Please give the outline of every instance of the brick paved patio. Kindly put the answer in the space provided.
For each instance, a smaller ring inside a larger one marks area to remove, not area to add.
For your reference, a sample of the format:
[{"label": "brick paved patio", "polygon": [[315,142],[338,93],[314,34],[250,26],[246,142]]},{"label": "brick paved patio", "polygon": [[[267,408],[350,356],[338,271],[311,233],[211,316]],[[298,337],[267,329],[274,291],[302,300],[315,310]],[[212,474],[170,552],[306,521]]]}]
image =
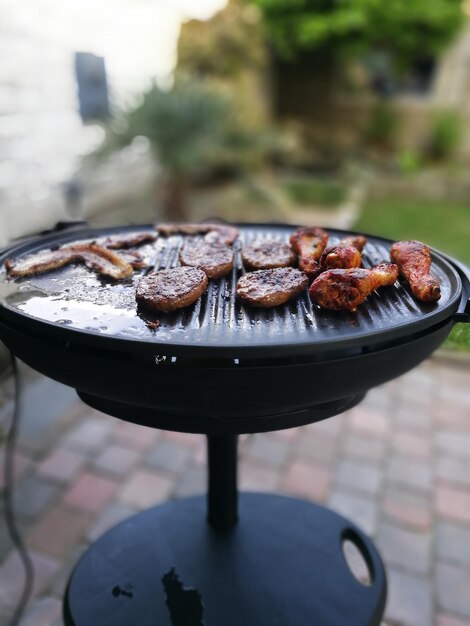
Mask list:
[{"label": "brick paved patio", "polygon": [[[389,626],[470,626],[470,364],[431,359],[409,374],[369,393],[363,404],[341,416],[302,428],[241,438],[240,484],[242,489],[281,492],[327,504],[335,510],[351,518],[375,538],[386,563],[389,580],[389,596],[386,617]],[[162,501],[205,491],[205,446],[204,437],[152,430],[124,423],[85,407],[70,389],[27,371],[16,470],[16,507],[19,523],[32,553],[36,571],[34,597],[21,626],[56,626],[61,624],[61,599],[69,572],[83,549],[111,526],[135,512]],[[20,591],[23,574],[17,555],[13,552],[2,521],[0,525],[0,624],[7,624]],[[0,414],[8,414],[8,400],[0,406]],[[3,393],[8,397],[8,384],[3,384]]]}]

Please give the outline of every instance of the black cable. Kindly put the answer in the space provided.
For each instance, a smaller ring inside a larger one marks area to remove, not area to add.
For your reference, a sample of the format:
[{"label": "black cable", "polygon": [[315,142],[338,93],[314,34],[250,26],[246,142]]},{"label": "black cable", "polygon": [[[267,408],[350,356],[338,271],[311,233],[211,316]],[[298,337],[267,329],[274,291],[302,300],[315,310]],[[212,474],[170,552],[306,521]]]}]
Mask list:
[{"label": "black cable", "polygon": [[14,397],[11,424],[6,440],[5,447],[4,470],[5,474],[4,507],[7,529],[13,544],[16,549],[23,564],[25,572],[25,579],[23,589],[9,626],[18,626],[20,620],[29,601],[33,589],[34,577],[34,569],[32,561],[17,526],[14,510],[13,497],[14,467],[14,460],[20,411],[20,378],[15,356],[10,352],[14,383]]}]

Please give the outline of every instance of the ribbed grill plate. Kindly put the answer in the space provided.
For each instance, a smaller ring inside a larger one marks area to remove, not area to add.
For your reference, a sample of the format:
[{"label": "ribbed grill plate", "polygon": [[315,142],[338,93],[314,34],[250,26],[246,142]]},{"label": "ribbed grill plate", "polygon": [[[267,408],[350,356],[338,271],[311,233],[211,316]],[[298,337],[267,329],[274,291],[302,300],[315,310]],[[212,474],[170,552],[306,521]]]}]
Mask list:
[{"label": "ribbed grill plate", "polygon": [[[105,281],[83,267],[73,266],[45,275],[13,281],[7,279],[4,268],[0,274],[0,319],[28,325],[37,332],[53,332],[74,342],[135,352],[143,351],[168,357],[174,356],[235,358],[240,357],[261,358],[360,349],[391,340],[403,340],[444,320],[454,313],[458,306],[462,287],[460,279],[450,264],[437,253],[433,253],[432,273],[441,281],[442,300],[435,304],[420,303],[412,297],[406,287],[399,283],[371,294],[355,313],[323,311],[312,305],[306,293],[282,306],[271,309],[253,309],[242,304],[235,298],[235,285],[243,270],[240,257],[241,246],[258,238],[273,238],[286,242],[294,227],[283,225],[242,225],[240,241],[236,242],[236,265],[231,275],[219,281],[210,281],[207,291],[195,305],[178,313],[149,316],[136,310],[134,284],[140,274],[127,281],[116,283]],[[22,244],[0,258],[2,265],[6,257],[23,256],[54,245],[107,234],[151,228],[151,226],[133,227],[68,232]],[[184,240],[183,236],[171,236],[141,248],[153,270],[178,266],[178,252]],[[363,253],[363,263],[366,268],[389,259],[390,241],[376,237],[370,237]],[[329,229],[331,246],[348,233]],[[157,320],[158,328],[148,324]]]}]

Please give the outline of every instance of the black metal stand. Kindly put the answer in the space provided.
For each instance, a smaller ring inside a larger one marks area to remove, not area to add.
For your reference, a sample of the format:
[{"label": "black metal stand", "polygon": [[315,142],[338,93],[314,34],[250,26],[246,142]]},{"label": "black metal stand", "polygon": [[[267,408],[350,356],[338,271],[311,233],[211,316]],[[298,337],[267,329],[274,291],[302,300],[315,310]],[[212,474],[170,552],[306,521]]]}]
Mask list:
[{"label": "black metal stand", "polygon": [[[268,494],[241,494],[240,499],[240,520],[237,524],[237,438],[233,436],[208,436],[209,496],[175,500],[136,515],[107,532],[82,557],[70,579],[64,602],[65,626],[274,626],[379,626],[384,611],[386,592],[385,574],[380,557],[370,540],[352,523],[325,508],[299,500]],[[353,542],[361,553],[370,572],[371,584],[367,586],[360,583],[351,572],[344,557],[343,544],[346,540]]]},{"label": "black metal stand", "polygon": [[234,435],[224,436],[214,436],[207,436],[208,464],[208,482],[207,519],[211,527],[217,530],[227,531],[233,528],[238,520],[237,462],[238,444],[238,437]]}]

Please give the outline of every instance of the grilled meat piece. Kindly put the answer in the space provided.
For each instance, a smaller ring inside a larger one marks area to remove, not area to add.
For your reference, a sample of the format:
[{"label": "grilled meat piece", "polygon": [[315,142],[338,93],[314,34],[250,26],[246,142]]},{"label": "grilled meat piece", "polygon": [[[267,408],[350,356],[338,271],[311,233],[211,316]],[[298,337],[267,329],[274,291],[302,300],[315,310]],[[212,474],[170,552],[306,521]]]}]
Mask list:
[{"label": "grilled meat piece", "polygon": [[64,246],[56,250],[42,251],[18,260],[6,260],[5,265],[11,277],[21,277],[44,273],[55,270],[72,263],[81,263],[100,274],[116,280],[130,277],[133,272],[132,266],[118,254],[93,242]]},{"label": "grilled meat piece", "polygon": [[306,273],[309,278],[315,277],[321,270],[319,261],[328,240],[328,235],[323,229],[316,227],[306,227],[297,229],[290,237],[290,243],[292,247],[299,255],[299,269]]},{"label": "grilled meat piece", "polygon": [[361,252],[365,245],[367,240],[364,236],[358,235],[356,236],[349,236],[342,238],[336,246],[332,246],[325,249],[321,256],[320,263],[322,270],[335,269],[343,269],[360,267],[361,263]]},{"label": "grilled meat piece", "polygon": [[268,308],[282,304],[301,293],[308,285],[308,279],[303,272],[291,267],[263,270],[247,273],[239,279],[236,289],[237,296],[246,303],[256,307]]},{"label": "grilled meat piece", "polygon": [[324,272],[314,280],[309,290],[310,297],[313,303],[317,304],[322,308],[330,309],[355,311],[358,305],[362,303],[369,294],[379,287],[393,284],[398,276],[398,267],[393,264],[383,263],[369,269],[357,268],[329,270]]},{"label": "grilled meat piece", "polygon": [[247,271],[266,269],[272,269],[278,267],[286,267],[295,265],[297,257],[296,253],[286,244],[275,240],[268,239],[264,240],[258,240],[244,247],[242,251],[242,261]]},{"label": "grilled meat piece", "polygon": [[160,312],[168,312],[189,306],[195,302],[204,292],[208,283],[208,279],[205,273],[199,268],[185,267],[178,267],[156,272],[143,277],[137,282],[136,291],[136,300],[139,305],[148,310]]},{"label": "grilled meat piece", "polygon": [[147,263],[139,252],[135,250],[120,250],[119,255],[122,259],[126,261],[131,265],[133,269],[142,269],[147,267]]},{"label": "grilled meat piece", "polygon": [[163,236],[169,236],[178,234],[194,236],[195,235],[204,234],[206,241],[231,245],[238,238],[239,232],[237,228],[228,225],[209,223],[162,223],[155,226],[156,230]]},{"label": "grilled meat piece", "polygon": [[351,246],[358,249],[361,253],[367,242],[367,237],[360,235],[351,235],[345,237],[341,239],[338,245],[341,246]]},{"label": "grilled meat piece", "polygon": [[429,247],[418,241],[402,241],[396,242],[391,246],[390,255],[392,262],[397,264],[401,276],[408,282],[413,296],[422,301],[435,301],[439,300],[441,296],[440,285],[437,279],[430,275],[431,259],[430,251]]},{"label": "grilled meat piece", "polygon": [[200,268],[207,274],[208,278],[216,279],[227,275],[232,269],[234,265],[234,256],[233,251],[230,247],[220,243],[211,243],[207,241],[194,239],[186,242],[180,252],[180,260],[183,265]]},{"label": "grilled meat piece", "polygon": [[139,232],[134,232],[110,235],[106,237],[96,240],[98,244],[109,249],[118,250],[141,246],[141,245],[155,241],[157,234],[147,231],[137,231]]},{"label": "grilled meat piece", "polygon": [[323,271],[330,269],[343,269],[360,267],[362,259],[360,251],[356,247],[350,246],[343,246],[339,244],[336,246],[327,247],[323,253],[320,260],[320,266]]}]

